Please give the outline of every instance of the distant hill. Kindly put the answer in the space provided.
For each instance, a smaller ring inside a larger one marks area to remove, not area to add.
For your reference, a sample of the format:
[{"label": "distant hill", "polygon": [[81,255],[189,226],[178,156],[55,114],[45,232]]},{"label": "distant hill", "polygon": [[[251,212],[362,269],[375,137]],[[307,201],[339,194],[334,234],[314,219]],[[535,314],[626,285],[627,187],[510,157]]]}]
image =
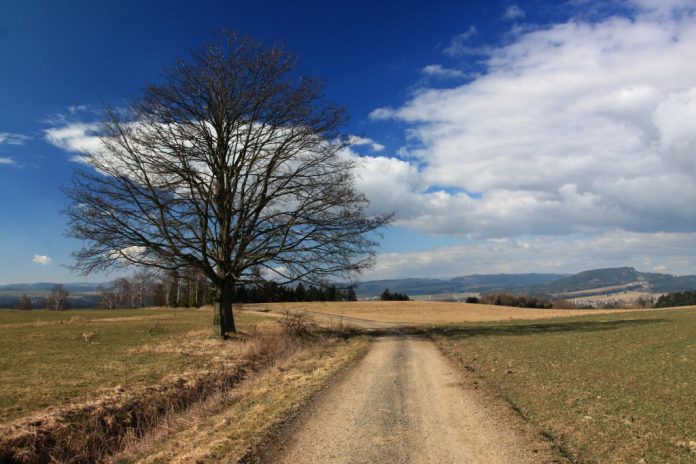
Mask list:
[{"label": "distant hill", "polygon": [[[444,279],[411,278],[367,281],[358,283],[356,292],[359,297],[374,297],[379,295],[387,288],[393,292],[404,293],[411,296],[422,295],[448,295],[453,299],[457,293],[481,293],[502,292],[568,298],[621,292],[631,290],[659,293],[696,290],[696,276],[676,276],[668,274],[640,272],[631,267],[620,267],[584,271],[573,275],[542,273],[510,274],[476,274]],[[15,307],[21,295],[25,294],[37,300],[48,295],[56,283],[42,283],[0,285],[0,308]],[[96,290],[99,285],[108,286],[108,284],[78,282],[62,284],[71,294],[71,307],[93,307],[98,304],[99,299]]]},{"label": "distant hill", "polygon": [[[45,282],[40,282],[38,283],[21,283],[0,285],[0,292],[16,291],[21,292],[45,292],[49,293],[56,284],[57,283]],[[72,292],[94,292],[98,286],[109,285],[105,283],[79,283],[64,283],[62,284],[67,291]]]},{"label": "distant hill", "polygon": [[[38,283],[21,283],[0,285],[0,308],[11,308],[16,307],[19,302],[21,295],[25,294],[30,297],[36,306],[41,299],[49,295],[56,283],[46,282],[40,282]],[[98,285],[108,286],[108,284],[77,282],[79,283],[68,283],[62,284],[66,290],[70,293],[69,300],[70,306],[74,308],[84,308],[95,307],[99,301],[99,297],[96,292]]]},{"label": "distant hill", "polygon": [[496,291],[513,291],[532,286],[541,285],[565,277],[565,274],[548,274],[531,273],[527,274],[495,274],[489,275],[477,274],[457,277],[450,279],[426,279],[412,278],[368,281],[359,283],[355,292],[360,296],[365,297],[379,296],[385,288],[393,291],[410,295],[446,294],[457,293],[480,293]]},{"label": "distant hill", "polygon": [[578,294],[607,293],[632,290],[638,290],[655,293],[691,290],[696,289],[696,276],[675,276],[668,274],[640,272],[631,267],[612,268],[600,269],[586,271],[541,285],[527,287],[526,292],[534,294],[545,294],[559,296]]},{"label": "distant hill", "polygon": [[632,290],[638,290],[655,293],[696,290],[696,276],[676,276],[668,274],[640,272],[631,267],[620,267],[584,271],[573,275],[561,274],[501,274],[485,275],[479,274],[457,277],[450,279],[397,279],[368,281],[359,283],[356,291],[359,296],[370,297],[379,295],[385,288],[410,295],[434,295],[438,294],[502,292],[563,297],[608,293]]},{"label": "distant hill", "polygon": [[620,268],[614,268],[600,269],[584,271],[574,275],[562,278],[544,285],[542,287],[545,293],[565,293],[605,287],[617,286],[635,283],[639,284],[640,273],[633,268],[629,267],[622,267]]}]

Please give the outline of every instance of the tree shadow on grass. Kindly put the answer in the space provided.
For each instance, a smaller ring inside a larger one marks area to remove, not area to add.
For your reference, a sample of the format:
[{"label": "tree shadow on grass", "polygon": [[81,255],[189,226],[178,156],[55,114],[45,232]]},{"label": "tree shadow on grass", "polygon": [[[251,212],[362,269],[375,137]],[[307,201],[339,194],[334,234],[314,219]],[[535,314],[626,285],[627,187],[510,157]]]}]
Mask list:
[{"label": "tree shadow on grass", "polygon": [[627,320],[601,321],[580,321],[520,323],[489,324],[485,325],[453,326],[418,327],[418,326],[366,330],[365,333],[375,336],[427,336],[440,335],[455,338],[469,338],[479,336],[519,336],[558,333],[585,333],[616,330],[629,327],[637,327],[668,322],[668,319],[629,319]]}]

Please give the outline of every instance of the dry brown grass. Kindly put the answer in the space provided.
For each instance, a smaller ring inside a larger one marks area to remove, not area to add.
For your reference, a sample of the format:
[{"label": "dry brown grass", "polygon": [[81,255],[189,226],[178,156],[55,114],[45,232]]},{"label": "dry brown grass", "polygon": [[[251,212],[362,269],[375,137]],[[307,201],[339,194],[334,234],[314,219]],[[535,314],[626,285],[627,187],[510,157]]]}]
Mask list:
[{"label": "dry brown grass", "polygon": [[[163,425],[169,416],[175,416],[200,403],[216,397],[223,397],[242,380],[306,349],[323,346],[329,340],[334,340],[342,334],[289,318],[280,321],[270,320],[263,324],[250,326],[246,332],[226,341],[212,338],[209,330],[198,329],[180,333],[172,337],[157,337],[165,330],[157,324],[148,327],[147,343],[135,343],[119,347],[128,353],[106,353],[102,361],[108,361],[117,354],[133,358],[148,356],[156,359],[169,357],[204,360],[185,372],[174,370],[155,384],[138,384],[96,389],[88,401],[72,404],[55,405],[51,408],[0,426],[0,462],[15,463],[67,462],[76,463],[101,461],[107,456],[122,449],[124,445]],[[97,343],[96,347],[108,346],[106,337],[97,335],[80,327],[83,344]],[[136,324],[136,320],[129,320],[120,330],[128,332],[129,325]],[[295,333],[298,324],[303,325],[302,333]]]},{"label": "dry brown grass", "polygon": [[124,452],[113,458],[112,462],[165,463],[234,462],[246,458],[250,460],[265,440],[331,378],[366,352],[369,342],[367,338],[359,337],[347,340],[335,339],[325,339],[323,343],[310,345],[277,362],[269,369],[245,381],[225,395],[220,395],[191,409],[187,414],[170,417],[164,427],[159,427],[139,441],[131,443]]},{"label": "dry brown grass", "polygon": [[156,385],[127,388],[119,387],[90,401],[53,409],[3,426],[0,432],[0,461],[23,463],[54,462],[93,462],[121,448],[125,438],[140,436],[150,429],[157,426],[163,416],[179,412],[200,401],[229,389],[250,373],[261,369],[295,349],[293,341],[276,334],[265,333],[261,336],[248,337],[228,343],[231,348],[218,353],[218,359],[202,369],[170,376]]},{"label": "dry brown grass", "polygon": [[609,313],[616,313],[618,310],[571,310],[549,309],[533,309],[477,304],[418,301],[401,302],[379,301],[367,302],[322,302],[300,303],[278,303],[258,305],[253,306],[269,309],[275,312],[281,312],[285,310],[295,311],[299,310],[389,323],[414,324],[456,324],[466,322],[489,322],[519,320],[527,320],[602,314]]},{"label": "dry brown grass", "polygon": [[[120,386],[130,388],[158,384],[169,374],[201,369],[218,360],[213,357],[237,358],[237,344],[223,342],[214,337],[211,329],[212,311],[175,309],[159,310],[146,309],[142,310],[78,310],[61,312],[0,310],[0,424],[21,418],[41,411],[48,407],[63,407],[68,404],[84,402]],[[261,314],[239,314],[239,330],[248,333],[267,325],[278,326],[274,319]]]}]

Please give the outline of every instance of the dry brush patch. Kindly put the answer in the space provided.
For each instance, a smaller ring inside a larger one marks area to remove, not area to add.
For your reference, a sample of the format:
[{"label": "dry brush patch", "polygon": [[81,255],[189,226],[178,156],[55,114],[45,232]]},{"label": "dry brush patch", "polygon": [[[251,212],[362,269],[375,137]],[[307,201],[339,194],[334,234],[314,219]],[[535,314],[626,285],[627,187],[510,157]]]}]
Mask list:
[{"label": "dry brush patch", "polygon": [[272,440],[283,428],[324,385],[365,353],[369,342],[366,337],[324,338],[320,343],[313,343],[285,358],[281,359],[268,369],[246,380],[233,390],[198,405],[183,415],[172,416],[165,426],[155,429],[141,440],[126,447],[125,451],[114,457],[113,462],[134,462],[146,464],[167,463],[236,462],[256,462],[256,457],[267,441]]},{"label": "dry brush patch", "polygon": [[162,423],[164,417],[182,412],[192,405],[226,392],[243,379],[306,347],[328,337],[336,336],[335,332],[327,333],[325,329],[314,328],[308,329],[309,336],[298,336],[275,322],[258,330],[251,329],[248,334],[229,341],[215,340],[196,331],[186,333],[182,337],[166,339],[128,348],[133,352],[162,356],[173,353],[177,356],[187,356],[192,353],[209,358],[207,363],[181,374],[171,375],[154,385],[139,385],[120,387],[91,401],[59,407],[6,424],[0,428],[0,462],[17,463],[62,462],[94,462],[121,449],[124,445]]},{"label": "dry brush patch", "polygon": [[688,463],[696,461],[696,404],[693,399],[696,374],[696,308],[665,311],[648,311],[547,321],[521,322],[498,324],[473,324],[450,328],[435,337],[442,349],[464,369],[479,376],[481,383],[507,401],[523,416],[557,443],[572,460],[579,462],[653,462]]}]

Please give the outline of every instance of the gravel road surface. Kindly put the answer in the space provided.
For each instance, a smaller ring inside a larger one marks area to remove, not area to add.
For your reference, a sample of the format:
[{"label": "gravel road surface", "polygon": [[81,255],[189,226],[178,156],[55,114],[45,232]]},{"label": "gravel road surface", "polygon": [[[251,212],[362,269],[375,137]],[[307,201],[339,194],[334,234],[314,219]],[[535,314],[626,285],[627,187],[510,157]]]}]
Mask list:
[{"label": "gravel road surface", "polygon": [[461,373],[451,366],[431,341],[420,338],[403,335],[376,338],[370,351],[358,365],[313,404],[291,433],[268,450],[264,458],[267,463],[415,463],[532,463],[555,462],[550,456],[549,446],[529,437],[505,421],[501,421],[499,411],[491,410],[476,392],[462,380]]}]

